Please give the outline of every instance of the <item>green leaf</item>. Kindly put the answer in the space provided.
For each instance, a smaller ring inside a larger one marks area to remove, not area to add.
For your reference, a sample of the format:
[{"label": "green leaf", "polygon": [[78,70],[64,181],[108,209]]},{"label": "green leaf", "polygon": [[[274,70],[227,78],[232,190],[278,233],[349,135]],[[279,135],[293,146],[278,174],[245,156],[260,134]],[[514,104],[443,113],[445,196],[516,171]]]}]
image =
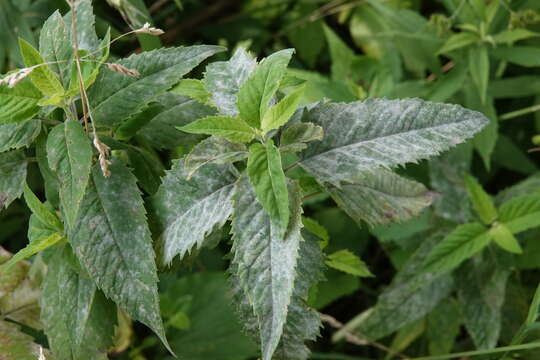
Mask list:
[{"label": "green leaf", "polygon": [[41,129],[41,122],[36,119],[32,120],[19,123],[9,123],[0,125],[0,152],[3,152],[14,149],[18,149],[24,147],[28,147],[36,138],[39,134]]},{"label": "green leaf", "polygon": [[443,102],[447,101],[456,93],[463,88],[463,85],[467,77],[468,71],[468,67],[462,62],[460,62],[452,69],[446,74],[442,76],[436,81],[431,89],[430,95],[426,99],[430,101],[437,102]]},{"label": "green leaf", "polygon": [[289,150],[296,151],[300,151],[308,147],[305,143],[313,141],[322,140],[324,136],[324,132],[322,127],[309,123],[296,123],[285,128],[282,133],[280,139],[280,150],[285,151]]},{"label": "green leaf", "polygon": [[57,175],[60,182],[60,199],[65,220],[68,228],[72,227],[77,217],[79,209],[89,178],[92,162],[92,147],[88,138],[85,133],[81,124],[75,120],[68,120],[65,122],[55,127],[48,136],[47,145],[47,151],[49,166]]},{"label": "green leaf", "polygon": [[450,353],[459,334],[461,325],[463,321],[459,304],[454,299],[447,299],[439,304],[427,317],[427,336],[429,340],[429,351],[430,355],[442,355]]},{"label": "green leaf", "polygon": [[161,93],[166,91],[202,61],[223,49],[216,46],[193,46],[189,47],[166,48],[142,53],[118,61],[117,63],[130,69],[138,70],[141,76],[137,78],[132,78],[109,70],[101,71],[88,94],[95,121],[98,126],[116,127],[125,119],[143,109],[145,105]]},{"label": "green leaf", "polygon": [[157,191],[161,183],[161,178],[165,173],[165,168],[158,154],[151,149],[147,149],[133,146],[130,146],[127,151],[127,155],[130,165],[133,169],[133,173],[136,177],[141,188],[147,193],[151,195]]},{"label": "green leaf", "polygon": [[25,182],[24,185],[24,197],[28,207],[29,207],[33,214],[35,214],[40,221],[51,228],[60,232],[63,232],[63,225],[61,221],[56,214],[39,200]]},{"label": "green leaf", "polygon": [[[50,96],[62,94],[64,91],[63,87],[56,75],[51,70],[47,65],[37,67],[30,73],[29,77],[37,88],[46,96]],[[29,43],[23,39],[19,39],[19,44],[24,62],[26,67],[31,67],[37,65],[43,64],[46,62],[35,48]]]},{"label": "green leaf", "polygon": [[468,194],[471,201],[478,215],[482,221],[485,225],[489,225],[495,221],[498,215],[493,201],[490,196],[484,190],[474,177],[467,175],[465,177],[465,182]]},{"label": "green leaf", "polygon": [[[20,262],[10,269],[10,270],[3,273],[0,282],[0,298],[1,298],[12,292],[23,282],[27,275],[29,268],[29,264],[25,262]],[[9,261],[12,256],[12,254],[0,247],[0,266],[4,266],[5,263]]]},{"label": "green leaf", "polygon": [[536,67],[540,66],[540,49],[536,47],[528,46],[512,46],[510,47],[498,47],[491,50],[490,54],[496,58],[502,60],[522,66],[527,67]]},{"label": "green leaf", "polygon": [[[164,288],[160,293],[162,304],[173,304],[170,309],[176,312],[179,307],[184,310],[175,314],[183,314],[188,319],[190,326],[188,332],[174,329],[169,330],[169,335],[171,339],[171,345],[180,359],[199,360],[218,360],[255,358],[258,353],[257,346],[244,334],[236,317],[229,294],[228,280],[223,273],[211,272],[200,272],[176,277],[173,281],[160,281],[160,288]],[[187,305],[180,307],[182,298],[187,299]],[[180,298],[177,294],[183,294]]]},{"label": "green leaf", "polygon": [[40,238],[30,242],[26,247],[20,250],[15,254],[6,262],[0,265],[0,274],[6,274],[11,267],[20,261],[30,257],[34,255],[43,250],[55,245],[65,239],[63,235],[59,233],[53,233],[52,235],[45,237]]},{"label": "green leaf", "polygon": [[209,163],[222,164],[230,163],[242,160],[248,157],[248,151],[245,145],[231,142],[225,138],[217,136],[212,136],[198,143],[187,156],[185,160],[185,169],[189,178],[200,168]]},{"label": "green leaf", "polygon": [[237,143],[246,143],[251,141],[256,136],[256,132],[249,125],[239,118],[216,116],[210,116],[198,120],[178,128],[179,130],[194,134],[201,134],[221,136],[226,138],[231,141]]},{"label": "green leaf", "polygon": [[336,332],[332,339],[335,343],[346,335],[344,329],[374,341],[389,335],[395,331],[422,318],[437,306],[440,301],[448,296],[453,289],[454,283],[451,276],[447,274],[422,273],[422,269],[427,256],[433,247],[443,236],[444,232],[439,232],[429,236],[414,253],[404,266],[394,278],[391,285],[387,287],[379,297],[375,306],[360,314],[347,323],[343,329]]},{"label": "green leaf", "polygon": [[326,265],[337,270],[356,276],[361,277],[372,277],[374,276],[369,270],[366,264],[357,256],[349,250],[340,250],[328,255],[328,256],[325,262]]},{"label": "green leaf", "polygon": [[157,108],[156,113],[152,114],[140,113],[143,123],[137,133],[155,147],[159,149],[172,149],[181,146],[189,147],[190,144],[194,145],[203,138],[177,131],[176,127],[188,124],[195,120],[210,116],[215,114],[215,109],[209,106],[194,100],[170,93],[168,93],[155,100],[160,104],[154,104]]},{"label": "green leaf", "polygon": [[17,198],[23,193],[23,185],[25,182],[27,171],[27,160],[22,150],[15,150],[10,152],[0,153],[0,210],[7,207]]},{"label": "green leaf", "polygon": [[52,205],[57,208],[60,206],[59,193],[59,183],[56,174],[50,169],[48,160],[47,155],[46,147],[46,143],[48,135],[43,131],[38,137],[36,143],[35,150],[37,162],[42,177],[44,181],[44,188],[47,201]]},{"label": "green leaf", "polygon": [[443,45],[439,50],[437,54],[442,54],[446,53],[466,47],[480,41],[480,39],[477,34],[472,33],[468,32],[462,32],[457,34],[452,35]]},{"label": "green leaf", "polygon": [[303,153],[300,165],[322,182],[327,182],[337,185],[342,181],[363,171],[372,171],[380,167],[391,167],[428,158],[448,149],[470,138],[487,123],[487,119],[480,113],[464,109],[457,105],[437,104],[416,99],[398,100],[370,99],[363,102],[319,104],[305,115],[305,121],[312,122],[324,128],[325,136],[322,141],[310,144]]},{"label": "green leaf", "polygon": [[234,298],[239,307],[239,313],[248,333],[258,338],[261,344],[263,360],[271,360],[274,353],[284,358],[307,359],[308,352],[303,343],[304,339],[314,339],[318,332],[320,321],[317,315],[306,309],[304,304],[309,287],[319,279],[320,260],[321,256],[319,247],[316,241],[303,240],[300,233],[301,223],[301,203],[298,186],[291,183],[291,221],[285,239],[276,238],[272,234],[270,217],[257,200],[252,188],[245,179],[239,185],[235,198],[235,209],[232,223],[234,256],[230,270],[232,277]]},{"label": "green leaf", "polygon": [[267,213],[256,199],[253,189],[249,183],[244,180],[239,185],[235,198],[235,210],[232,224],[234,257],[231,266],[231,274],[236,277],[235,288],[244,295],[256,318],[256,328],[260,329],[260,340],[264,360],[270,360],[279,343],[285,325],[289,303],[293,293],[296,267],[299,245],[302,240],[300,230],[302,225],[300,220],[301,206],[297,191],[293,193],[295,197],[291,204],[295,214],[291,222],[291,230],[285,239],[275,238],[271,229],[271,220]]},{"label": "green leaf", "polygon": [[[92,0],[77,0],[75,3],[76,23],[78,46],[79,50],[85,50],[89,51],[96,50],[99,46],[99,40],[95,31],[95,17],[93,13]],[[64,20],[68,33],[70,45],[74,43],[74,37],[71,31],[72,27],[72,21],[73,15],[71,11],[64,14]]]},{"label": "green leaf", "polygon": [[4,85],[0,85],[0,124],[11,123],[19,123],[32,118],[38,113],[40,108],[38,104],[42,97],[40,91],[33,85],[29,79],[25,79],[11,89]]},{"label": "green leaf", "polygon": [[42,298],[41,302],[42,312],[41,316],[45,326],[45,332],[56,360],[107,360],[107,350],[112,344],[116,319],[116,308],[96,287],[92,280],[81,276],[71,266],[64,252],[72,250],[59,248],[49,262],[47,274],[44,281]]},{"label": "green leaf", "polygon": [[246,81],[241,86],[237,95],[237,103],[240,117],[248,124],[256,128],[260,128],[263,119],[269,106],[270,102],[274,96],[285,73],[288,64],[293,54],[294,49],[286,49],[273,54],[263,60],[250,75]]},{"label": "green leaf", "polygon": [[436,246],[432,251],[426,261],[425,266],[425,271],[430,272],[443,272],[451,270],[467,259],[471,257],[489,244],[492,239],[489,233],[485,227],[479,223],[467,223],[457,227],[440,242]]},{"label": "green leaf", "polygon": [[505,225],[512,234],[516,234],[535,227],[540,226],[540,194],[532,194],[528,195],[523,195],[512,199],[502,204],[499,209],[499,221]]},{"label": "green leaf", "polygon": [[134,177],[120,161],[114,160],[110,168],[111,176],[107,178],[103,176],[99,165],[95,165],[92,170],[92,176],[79,210],[80,214],[69,238],[70,243],[81,264],[104,294],[115,302],[134,319],[140,321],[152,329],[168,348],[159,311],[157,288],[157,276],[150,232],[148,228],[142,199]]},{"label": "green leaf", "polygon": [[485,252],[482,257],[466,263],[463,267],[458,270],[457,277],[462,280],[457,283],[459,300],[462,305],[465,326],[475,345],[479,349],[491,349],[496,347],[502,327],[502,307],[505,299],[506,285],[510,272],[508,268],[511,264],[493,253]]},{"label": "green leaf", "polygon": [[198,100],[199,102],[207,104],[212,96],[206,89],[203,82],[197,79],[184,79],[179,82],[171,91],[172,93],[189,97]]},{"label": "green leaf", "polygon": [[327,26],[323,26],[324,33],[327,41],[332,62],[331,68],[332,78],[339,81],[345,81],[351,76],[352,66],[355,56],[354,52],[339,38],[331,28]]},{"label": "green leaf", "polygon": [[305,229],[320,239],[320,245],[322,250],[328,245],[330,240],[330,236],[328,232],[325,227],[323,227],[320,223],[313,219],[302,215],[302,222]]},{"label": "green leaf", "polygon": [[511,44],[517,41],[526,39],[540,36],[540,34],[531,31],[523,28],[515,28],[517,29],[505,30],[493,36],[493,40],[497,43],[506,43]]},{"label": "green leaf", "polygon": [[211,163],[203,167],[188,181],[188,173],[183,161],[177,161],[163,179],[163,183],[153,198],[152,202],[156,219],[159,224],[161,233],[160,246],[160,263],[166,265],[170,264],[174,257],[179,254],[182,259],[194,246],[202,247],[208,235],[214,231],[222,227],[232,213],[232,197],[234,192],[236,177],[230,165],[220,166]]},{"label": "green leaf", "polygon": [[402,222],[416,216],[433,202],[436,194],[431,192],[420,183],[400,177],[390,171],[381,169],[371,172],[360,173],[355,177],[350,179],[339,187],[326,186],[327,191],[341,208],[358,223],[363,219],[371,225],[388,223],[392,221]]},{"label": "green leaf", "polygon": [[463,223],[469,221],[473,215],[471,206],[465,186],[464,179],[467,173],[469,173],[473,154],[473,147],[471,143],[467,143],[459,145],[438,158],[429,162],[429,171],[431,183],[431,187],[440,194],[438,200],[434,202],[435,213],[442,218],[453,221],[455,223]]},{"label": "green leaf", "polygon": [[486,104],[487,89],[489,81],[490,67],[488,52],[486,46],[476,46],[469,49],[468,53],[468,57],[469,71],[471,75],[472,79],[478,90],[482,104]]},{"label": "green leaf", "polygon": [[489,232],[495,243],[505,250],[512,253],[520,254],[524,253],[518,241],[510,231],[506,225],[499,223],[495,223],[492,227]]},{"label": "green leaf", "polygon": [[272,231],[273,237],[280,238],[284,236],[288,226],[290,213],[289,212],[289,196],[285,177],[282,166],[281,157],[279,151],[271,139],[264,145],[257,143],[252,145],[249,149],[250,154],[248,159],[247,170],[250,182],[253,185],[256,196],[258,200],[268,214],[272,223]]},{"label": "green leaf", "polygon": [[43,24],[40,34],[39,45],[40,53],[46,62],[53,62],[49,66],[55,73],[60,75],[60,82],[67,81],[68,71],[71,67],[70,60],[73,52],[69,36],[69,29],[66,28],[66,25],[59,11],[57,9]]},{"label": "green leaf", "polygon": [[[37,360],[40,353],[40,345],[34,343],[34,339],[30,336],[21,331],[19,326],[11,322],[0,320],[0,347],[2,350],[2,356],[7,360]],[[51,357],[47,356],[48,352],[44,351],[45,360],[46,359],[52,360]]]},{"label": "green leaf", "polygon": [[[100,51],[90,52],[84,50],[80,50],[80,58],[87,61],[80,61],[81,72],[81,76],[83,80],[84,88],[87,89],[95,82],[102,66],[102,63],[106,62],[109,56],[110,50],[110,29],[109,28],[99,47]],[[80,87],[79,72],[76,63],[71,62],[70,81],[69,88],[65,95],[66,97],[75,96],[80,93]]]},{"label": "green leaf", "polygon": [[212,97],[211,101],[219,110],[221,114],[234,117],[238,115],[239,111],[237,107],[237,94],[240,88],[244,83],[255,68],[257,64],[256,59],[243,48],[239,47],[228,61],[214,62],[207,66],[205,76],[203,80],[207,90],[211,93]]},{"label": "green leaf", "polygon": [[261,127],[264,133],[274,129],[277,129],[288,122],[291,117],[295,112],[301,101],[306,87],[302,86],[301,87],[283,98],[280,102],[268,109],[261,121]]}]

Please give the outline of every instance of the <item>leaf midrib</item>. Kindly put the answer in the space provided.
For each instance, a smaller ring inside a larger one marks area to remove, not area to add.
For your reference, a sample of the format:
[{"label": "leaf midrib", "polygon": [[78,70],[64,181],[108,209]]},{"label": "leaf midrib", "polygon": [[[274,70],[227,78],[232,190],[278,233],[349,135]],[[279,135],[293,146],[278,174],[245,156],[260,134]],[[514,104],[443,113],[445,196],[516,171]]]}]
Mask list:
[{"label": "leaf midrib", "polygon": [[[304,159],[299,163],[301,164],[306,161],[312,160],[320,156],[322,156],[335,151],[342,151],[348,148],[357,147],[364,145],[369,142],[377,140],[380,140],[410,133],[417,132],[424,130],[432,129],[436,129],[450,125],[458,124],[469,121],[474,118],[469,118],[464,120],[450,123],[436,125],[436,126],[413,129],[402,132],[366,139],[362,139],[361,141],[351,143],[341,146],[330,149],[314,155],[310,157]],[[472,137],[473,134],[471,134],[467,137]]]}]

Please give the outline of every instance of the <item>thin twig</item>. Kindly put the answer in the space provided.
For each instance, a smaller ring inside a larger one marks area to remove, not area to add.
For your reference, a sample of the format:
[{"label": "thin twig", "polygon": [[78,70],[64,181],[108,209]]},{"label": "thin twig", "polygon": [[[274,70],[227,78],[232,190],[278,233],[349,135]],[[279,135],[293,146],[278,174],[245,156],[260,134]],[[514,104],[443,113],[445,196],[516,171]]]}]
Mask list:
[{"label": "thin twig", "polygon": [[[451,61],[447,63],[442,67],[442,73],[446,73],[455,67],[455,63],[452,61]],[[433,73],[426,78],[427,83],[428,82],[431,82],[437,79],[437,75]]]},{"label": "thin twig", "polygon": [[110,148],[99,140],[87,95],[84,83],[84,78],[82,74],[80,62],[81,62],[78,52],[78,39],[76,19],[76,5],[75,7],[76,0],[71,0],[70,4],[72,9],[72,22],[73,46],[75,54],[75,58],[81,99],[83,112],[83,116],[86,132],[88,132],[88,119],[90,119],[94,139],[93,143],[99,154],[99,161],[102,172],[105,177],[110,176],[110,171],[107,167],[111,164],[107,157],[110,155]]},{"label": "thin twig", "polygon": [[409,359],[411,358],[382,344],[357,335],[344,328],[344,324],[339,321],[333,317],[326,314],[318,313],[320,318],[322,322],[326,323],[332,327],[336,329],[340,329],[344,334],[344,339],[351,344],[361,346],[370,345],[379,349],[393,356],[396,356],[402,359]]}]

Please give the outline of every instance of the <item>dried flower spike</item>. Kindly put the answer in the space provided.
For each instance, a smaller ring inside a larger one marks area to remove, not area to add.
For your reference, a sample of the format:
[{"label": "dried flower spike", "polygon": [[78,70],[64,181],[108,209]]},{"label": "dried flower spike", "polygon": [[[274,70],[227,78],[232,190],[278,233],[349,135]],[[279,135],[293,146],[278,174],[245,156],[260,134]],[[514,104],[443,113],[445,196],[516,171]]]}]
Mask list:
[{"label": "dried flower spike", "polygon": [[100,167],[104,176],[105,177],[109,177],[111,174],[109,167],[112,163],[107,159],[110,155],[110,148],[105,144],[100,141],[96,135],[94,138],[93,144],[98,151],[99,153],[99,159]]},{"label": "dried flower spike", "polygon": [[158,36],[164,34],[164,31],[160,29],[154,27],[150,27],[150,25],[148,22],[144,24],[142,28],[135,30],[134,33],[144,34],[148,34]]},{"label": "dried flower spike", "polygon": [[135,78],[139,78],[140,74],[137,70],[133,69],[126,68],[125,66],[115,63],[106,63],[107,67],[112,71],[126,75]]},{"label": "dried flower spike", "polygon": [[11,74],[0,80],[0,85],[5,84],[8,88],[12,88],[29,75],[35,68],[35,66],[32,67],[24,68],[23,68]]}]

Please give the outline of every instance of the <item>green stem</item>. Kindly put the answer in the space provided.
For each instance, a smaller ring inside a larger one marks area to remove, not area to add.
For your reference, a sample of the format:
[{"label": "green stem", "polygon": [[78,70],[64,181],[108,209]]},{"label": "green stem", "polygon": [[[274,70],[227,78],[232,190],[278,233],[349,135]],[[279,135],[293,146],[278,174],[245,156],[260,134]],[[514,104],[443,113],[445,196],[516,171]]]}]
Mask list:
[{"label": "green stem", "polygon": [[540,111],[540,104],[538,104],[533,106],[522,109],[504,114],[499,117],[500,120],[507,120],[522,116],[523,115]]},{"label": "green stem", "polygon": [[536,348],[540,348],[540,341],[525,344],[501,347],[489,350],[481,350],[465,352],[449,354],[447,355],[429,356],[425,357],[413,358],[410,360],[442,360],[460,358],[464,357],[477,356],[499,353],[505,352],[527,350]]}]

